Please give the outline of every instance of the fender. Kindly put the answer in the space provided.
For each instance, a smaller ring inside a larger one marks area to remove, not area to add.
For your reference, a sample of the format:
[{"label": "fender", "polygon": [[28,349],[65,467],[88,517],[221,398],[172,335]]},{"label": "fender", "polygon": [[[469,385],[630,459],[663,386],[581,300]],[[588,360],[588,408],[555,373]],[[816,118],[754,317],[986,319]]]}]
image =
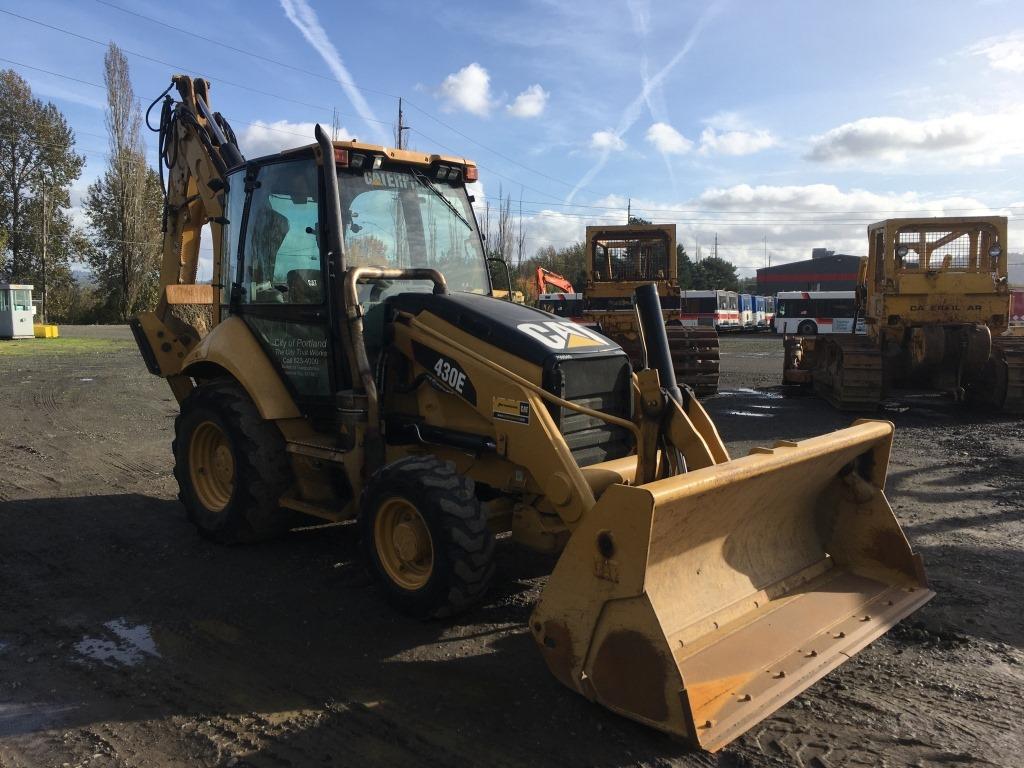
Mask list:
[{"label": "fender", "polygon": [[230,317],[217,325],[189,352],[182,364],[182,374],[189,376],[201,375],[202,369],[209,364],[217,365],[232,375],[241,385],[253,400],[261,416],[267,420],[275,420],[301,417],[301,413],[281,379],[280,373],[276,370],[253,334],[239,317]]}]

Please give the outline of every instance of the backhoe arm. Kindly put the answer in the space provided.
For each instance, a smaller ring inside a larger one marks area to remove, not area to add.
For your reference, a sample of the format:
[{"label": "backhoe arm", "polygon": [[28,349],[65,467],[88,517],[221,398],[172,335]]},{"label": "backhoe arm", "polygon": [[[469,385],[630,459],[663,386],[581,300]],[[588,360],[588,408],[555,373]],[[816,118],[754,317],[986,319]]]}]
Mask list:
[{"label": "backhoe arm", "polygon": [[[212,325],[220,322],[220,305],[216,293],[228,276],[221,276],[226,179],[227,170],[244,162],[230,126],[218,113],[211,112],[209,105],[209,81],[176,74],[171,80],[180,97],[179,102],[165,92],[159,128],[159,147],[161,168],[167,168],[160,277],[160,295],[155,312],[142,313],[132,321],[132,328],[150,373],[166,377],[179,402],[191,389],[191,382],[179,373],[181,362],[208,329],[202,319],[184,320],[170,312],[174,305],[210,306]],[[212,284],[196,284],[202,228],[209,223],[213,249]]]}]

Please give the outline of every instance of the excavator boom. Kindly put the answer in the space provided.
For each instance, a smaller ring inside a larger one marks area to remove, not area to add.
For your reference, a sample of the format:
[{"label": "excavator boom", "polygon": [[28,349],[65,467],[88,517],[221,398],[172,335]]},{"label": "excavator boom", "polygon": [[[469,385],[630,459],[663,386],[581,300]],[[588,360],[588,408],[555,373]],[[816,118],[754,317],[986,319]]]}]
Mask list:
[{"label": "excavator boom", "polygon": [[536,288],[538,294],[543,294],[548,293],[548,286],[552,286],[559,292],[567,294],[574,294],[575,290],[571,282],[564,276],[542,267],[537,267],[535,275]]}]

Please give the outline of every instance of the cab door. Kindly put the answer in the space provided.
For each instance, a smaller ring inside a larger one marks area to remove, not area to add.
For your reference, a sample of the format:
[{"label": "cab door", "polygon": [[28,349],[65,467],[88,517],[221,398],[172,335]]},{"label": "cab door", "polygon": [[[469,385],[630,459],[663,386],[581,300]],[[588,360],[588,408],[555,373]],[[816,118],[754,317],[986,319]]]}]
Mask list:
[{"label": "cab door", "polygon": [[[320,244],[321,199],[318,169],[312,155],[249,167],[244,172],[245,201],[241,227],[228,226],[229,237],[237,237],[238,249],[224,248],[229,260],[234,250],[235,263],[226,265],[225,274],[234,276],[230,288],[226,286],[230,313],[241,317],[256,336],[304,412],[330,408],[333,394],[339,387],[334,347],[332,340],[324,252]],[[232,180],[227,219],[237,216],[237,180]]]}]

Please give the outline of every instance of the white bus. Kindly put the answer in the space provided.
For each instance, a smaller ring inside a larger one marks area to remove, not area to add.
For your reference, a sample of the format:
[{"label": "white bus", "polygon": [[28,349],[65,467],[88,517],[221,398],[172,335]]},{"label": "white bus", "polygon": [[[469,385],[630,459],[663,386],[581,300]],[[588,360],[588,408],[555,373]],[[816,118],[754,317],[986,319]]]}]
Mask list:
[{"label": "white bus", "polygon": [[804,335],[813,335],[828,333],[864,333],[864,317],[858,317],[856,330],[854,330],[854,319],[856,312],[855,291],[789,291],[777,293],[775,328],[778,333]]},{"label": "white bus", "polygon": [[683,290],[681,297],[681,325],[686,326],[696,326],[713,327],[717,330],[734,330],[740,327],[739,316],[736,293],[722,290]]}]

